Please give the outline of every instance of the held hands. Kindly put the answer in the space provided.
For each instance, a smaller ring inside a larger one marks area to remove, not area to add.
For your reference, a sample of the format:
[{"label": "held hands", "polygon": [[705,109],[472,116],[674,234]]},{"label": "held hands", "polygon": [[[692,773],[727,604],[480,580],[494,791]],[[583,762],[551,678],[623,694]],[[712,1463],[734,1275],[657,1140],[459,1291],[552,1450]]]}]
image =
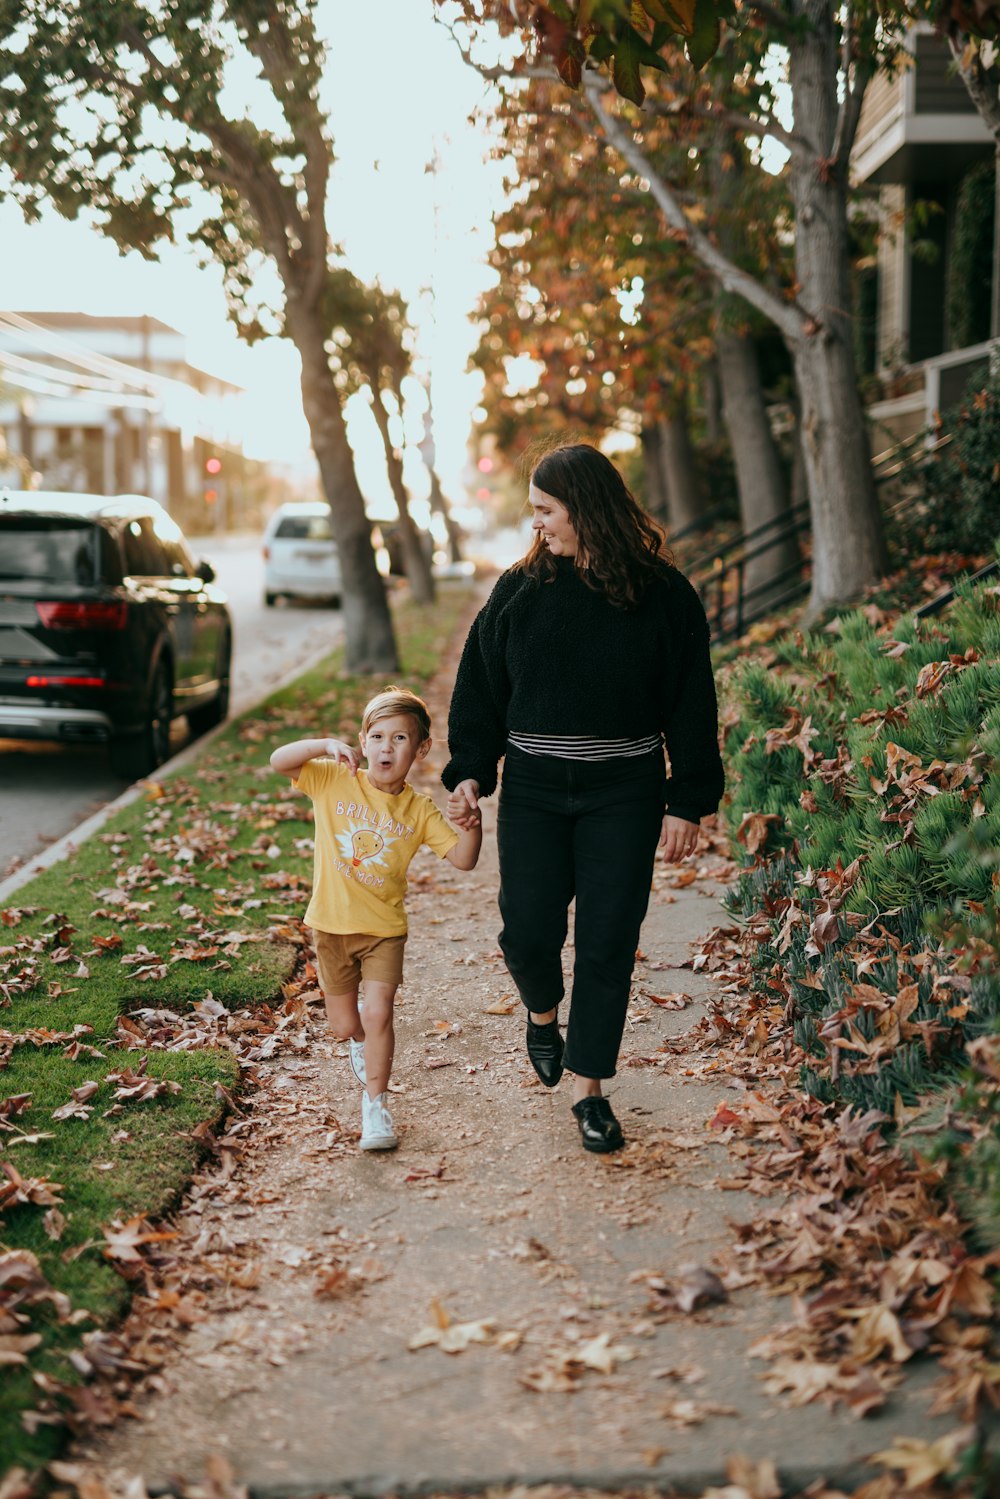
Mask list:
[{"label": "held hands", "polygon": [[697,844],[699,833],[699,826],[683,819],[666,815],[663,818],[659,845],[665,863],[674,863],[678,862],[693,852]]},{"label": "held hands", "polygon": [[352,774],[356,775],[359,764],[359,755],[357,750],[347,743],[330,737],[325,742],[325,748],[324,753],[326,757],[335,761],[338,765],[343,764],[349,768]]},{"label": "held hands", "polygon": [[479,786],[477,781],[469,779],[460,782],[448,797],[446,807],[448,820],[456,827],[466,830],[478,827],[482,821],[478,798]]}]

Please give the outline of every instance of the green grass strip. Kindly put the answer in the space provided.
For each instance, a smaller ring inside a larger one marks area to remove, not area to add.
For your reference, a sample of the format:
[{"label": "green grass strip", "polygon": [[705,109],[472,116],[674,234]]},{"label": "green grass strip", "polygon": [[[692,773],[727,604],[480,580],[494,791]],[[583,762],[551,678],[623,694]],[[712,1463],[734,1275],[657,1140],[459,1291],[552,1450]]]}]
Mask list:
[{"label": "green grass strip", "polygon": [[[58,1183],[65,1226],[57,1241],[47,1235],[44,1204],[13,1205],[0,1222],[0,1251],[31,1250],[51,1285],[93,1320],[62,1326],[47,1305],[33,1309],[22,1331],[42,1334],[26,1365],[6,1365],[0,1383],[0,1448],[6,1463],[34,1467],[54,1456],[64,1440],[60,1428],[25,1432],[20,1415],[37,1403],[32,1373],[72,1380],[66,1356],[88,1329],[117,1320],[128,1305],[129,1285],[102,1255],[103,1228],[115,1219],[162,1216],[178,1201],[200,1157],[192,1130],[222,1113],[215,1087],[235,1088],[240,1070],[234,1054],[215,1046],[188,1052],[120,1048],[119,1023],[142,1023],[144,1010],[185,1013],[208,996],[229,1008],[282,1001],[281,987],[294,973],[300,950],[297,921],[305,909],[312,873],[312,806],[269,769],[269,755],[280,742],[324,732],[356,740],[362,707],[385,679],[344,675],[338,652],[236,720],[179,771],[151,782],[147,796],[116,813],[71,856],[18,889],[0,916],[0,1091],[0,1120],[5,1099],[30,1095],[0,1133],[0,1155],[24,1177]],[[420,692],[431,679],[473,597],[469,586],[445,586],[430,610],[404,604],[394,612],[404,666],[396,679]],[[107,1074],[138,1066],[146,1056],[148,1076],[180,1084],[178,1093],[117,1105]],[[53,1120],[53,1114],[86,1082],[98,1083],[89,1117]]]}]

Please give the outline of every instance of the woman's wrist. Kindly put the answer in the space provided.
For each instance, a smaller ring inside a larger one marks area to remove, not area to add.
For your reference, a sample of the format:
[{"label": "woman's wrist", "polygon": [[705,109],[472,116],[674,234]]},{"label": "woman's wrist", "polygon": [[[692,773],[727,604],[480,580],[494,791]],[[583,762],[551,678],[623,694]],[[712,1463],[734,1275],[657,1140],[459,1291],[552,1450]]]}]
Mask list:
[{"label": "woman's wrist", "polygon": [[674,807],[670,805],[664,809],[663,816],[673,818],[690,823],[697,827],[700,825],[701,818],[693,808],[685,806]]}]

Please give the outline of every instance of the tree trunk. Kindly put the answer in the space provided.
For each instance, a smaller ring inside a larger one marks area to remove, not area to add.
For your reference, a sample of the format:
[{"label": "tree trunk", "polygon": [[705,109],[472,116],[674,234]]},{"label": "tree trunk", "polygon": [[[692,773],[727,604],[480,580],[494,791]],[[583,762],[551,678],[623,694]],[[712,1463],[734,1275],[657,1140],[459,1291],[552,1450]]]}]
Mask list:
[{"label": "tree trunk", "polygon": [[717,445],[722,437],[722,423],[723,419],[722,406],[721,374],[716,360],[704,364],[702,375],[702,393],[706,440],[711,447]]},{"label": "tree trunk", "polygon": [[[740,617],[750,620],[767,611],[769,603],[779,601],[802,567],[797,539],[782,532],[782,522],[788,519],[788,495],[765,403],[756,348],[743,305],[733,306],[734,300],[720,291],[716,298],[715,340],[717,369],[725,422],[734,462],[743,532],[749,536],[742,580],[743,605]],[[713,197],[722,210],[718,232],[720,246],[729,254],[739,254],[740,216],[745,170],[741,146],[734,134],[719,133],[708,161]]]},{"label": "tree trunk", "polygon": [[429,501],[432,511],[442,517],[449,543],[449,558],[452,563],[463,562],[462,533],[452,514],[449,502],[443,491],[436,468],[436,447],[434,439],[432,395],[429,379],[424,385],[428,403],[423,417],[424,435],[418,447],[429,476],[430,488]]},{"label": "tree trunk", "polygon": [[791,434],[791,444],[790,502],[793,510],[808,504],[809,498],[807,477],[805,469],[801,411],[797,396],[792,403],[793,424]]},{"label": "tree trunk", "polygon": [[853,599],[878,579],[886,565],[885,549],[870,460],[868,432],[853,377],[853,353],[842,341],[822,336],[799,345],[795,351],[795,370],[801,405],[801,445],[809,493],[812,528],[812,586],[807,616],[810,622],[830,607]]},{"label": "tree trunk", "polygon": [[449,548],[449,558],[452,563],[459,563],[463,562],[462,533],[452,514],[448,499],[444,494],[436,468],[424,456],[424,461],[429,473],[430,487],[429,502],[432,510],[441,516],[447,533]]},{"label": "tree trunk", "polygon": [[686,405],[680,404],[670,416],[659,422],[660,438],[661,472],[667,499],[670,532],[672,536],[689,528],[696,528],[706,509],[704,494],[695,464],[693,445],[691,444]]},{"label": "tree trunk", "polygon": [[748,543],[749,559],[744,570],[743,587],[750,613],[766,610],[769,599],[777,598],[789,585],[800,556],[797,540],[789,535],[776,541],[788,512],[788,499],[784,476],[765,406],[756,351],[751,334],[719,329],[716,334],[716,347],[724,414],[735,464],[742,527],[746,534],[767,526],[767,530]]},{"label": "tree trunk", "polygon": [[808,318],[792,343],[801,412],[801,429],[813,527],[813,573],[808,618],[815,618],[826,608],[856,597],[876,580],[885,567],[884,541],[870,458],[869,436],[855,368],[851,331],[850,256],[848,228],[846,163],[836,161],[838,114],[838,40],[831,0],[800,0],[795,8],[804,23],[789,43],[789,79],[793,96],[796,134],[808,138],[811,150],[792,153],[789,185],[795,212],[795,256],[798,299]]},{"label": "tree trunk", "polygon": [[342,572],[346,670],[355,673],[396,673],[400,665],[385,588],[375,562],[370,526],[358,481],[338,393],[330,371],[322,333],[322,320],[290,298],[287,307],[287,327],[302,360],[301,383],[303,404],[327,502],[330,507],[333,534],[339,550]]},{"label": "tree trunk", "polygon": [[669,526],[669,509],[662,468],[662,435],[659,422],[644,422],[639,433],[644,462],[647,507],[650,513],[665,527]]},{"label": "tree trunk", "polygon": [[377,379],[374,375],[368,380],[373,399],[372,411],[382,439],[390,485],[398,513],[405,569],[413,601],[420,605],[434,603],[435,589],[430,562],[425,552],[417,528],[409,511],[409,495],[405,485],[401,459],[392,442],[388,413],[381,399]]},{"label": "tree trunk", "polygon": [[605,133],[633,169],[645,177],[665,219],[725,290],[739,295],[776,325],[792,348],[802,407],[803,449],[813,523],[814,565],[809,617],[854,598],[879,576],[885,565],[884,542],[871,467],[868,435],[851,348],[847,200],[847,160],[864,91],[865,57],[849,94],[844,94],[843,127],[838,134],[838,84],[841,74],[832,0],[794,0],[787,43],[796,141],[790,160],[790,186],[795,212],[795,242],[798,291],[794,301],[775,293],[765,277],[755,277],[722,251],[685,213],[678,191],[656,168],[627,126],[603,107],[600,82],[584,72],[583,87],[591,109]]}]

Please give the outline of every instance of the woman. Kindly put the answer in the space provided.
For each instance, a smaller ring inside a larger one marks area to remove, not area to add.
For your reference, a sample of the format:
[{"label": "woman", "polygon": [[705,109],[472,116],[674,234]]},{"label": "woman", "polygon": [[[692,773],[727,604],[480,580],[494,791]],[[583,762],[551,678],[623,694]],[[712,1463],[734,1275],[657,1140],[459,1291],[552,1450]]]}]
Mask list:
[{"label": "woman", "polygon": [[[707,622],[695,589],[669,563],[661,534],[629,492],[615,466],[590,445],[570,445],[549,452],[530,475],[533,540],[524,558],[502,575],[471,629],[460,664],[449,718],[450,761],[443,774],[451,821],[477,818],[478,799],[496,789],[498,760],[505,759],[498,822],[500,872],[501,950],[527,1011],[527,1052],[542,1083],[552,1087],[566,1068],[574,1074],[573,1107],[585,1149],[601,1153],[619,1149],[625,1140],[601,1084],[615,1074],[640,927],[646,911],[657,842],[670,863],[695,849],[700,817],[714,811],[724,790]],[[574,983],[565,1046],[556,1010],[563,996],[561,960],[570,902],[576,897]]]}]

